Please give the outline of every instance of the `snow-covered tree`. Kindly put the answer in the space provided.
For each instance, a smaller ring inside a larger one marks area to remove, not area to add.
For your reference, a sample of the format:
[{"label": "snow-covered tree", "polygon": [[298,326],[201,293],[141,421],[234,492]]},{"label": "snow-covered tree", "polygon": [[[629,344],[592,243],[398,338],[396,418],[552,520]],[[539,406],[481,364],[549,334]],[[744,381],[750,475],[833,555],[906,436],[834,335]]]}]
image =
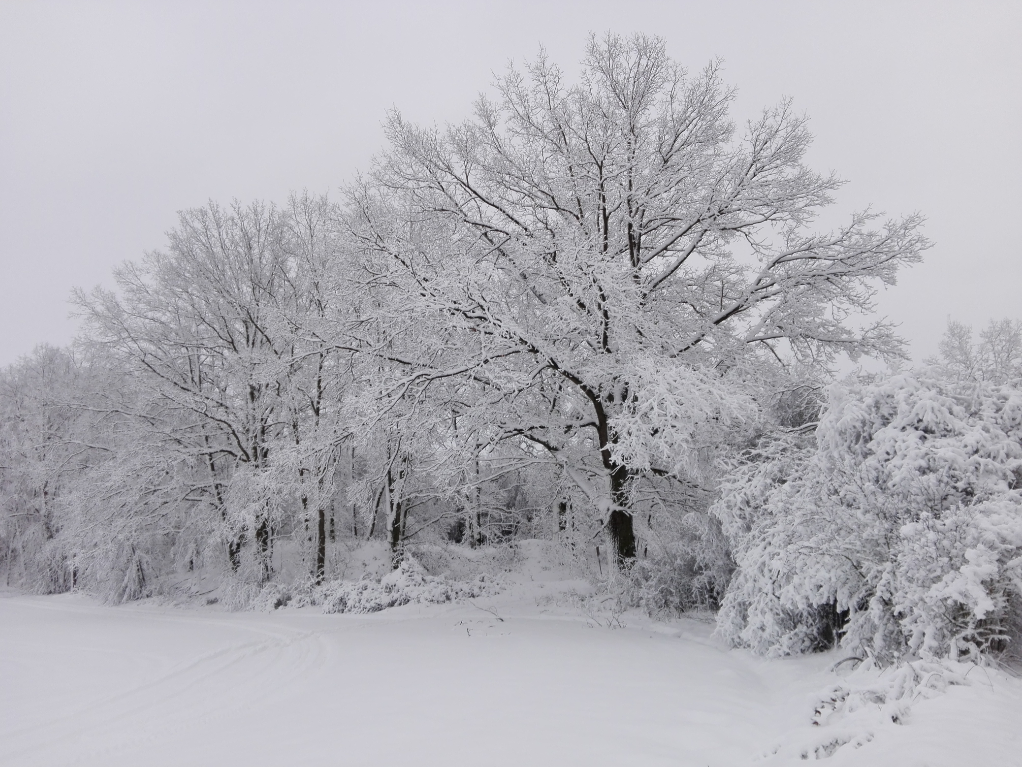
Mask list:
[{"label": "snow-covered tree", "polygon": [[327,529],[326,508],[334,489],[332,481],[340,450],[338,428],[340,390],[347,375],[336,354],[305,329],[321,325],[344,308],[326,276],[339,270],[333,262],[338,250],[334,207],[324,199],[294,197],[284,209],[261,204],[224,209],[214,204],[182,213],[165,251],[151,253],[139,264],[130,263],[115,272],[119,292],[98,290],[77,296],[92,342],[107,350],[123,371],[147,383],[150,400],[138,415],[146,431],[161,431],[155,443],[168,461],[185,460],[193,468],[179,478],[186,484],[180,495],[194,504],[196,513],[212,514],[232,567],[238,569],[247,550],[262,581],[270,577],[274,537],[287,526],[313,527],[311,573],[322,579]]},{"label": "snow-covered tree", "polygon": [[872,311],[876,286],[893,283],[898,269],[918,260],[927,243],[919,232],[920,216],[882,221],[872,212],[858,212],[838,231],[815,234],[810,227],[841,181],[812,171],[802,162],[811,140],[806,121],[787,100],[765,111],[739,134],[727,114],[735,92],[723,84],[717,62],[691,76],[668,56],[662,39],[643,37],[590,39],[579,82],[572,84],[544,56],[496,80],[497,100],[480,97],[472,119],[444,130],[418,128],[394,113],[387,124],[391,148],[350,195],[351,227],[383,295],[390,322],[409,329],[446,327],[446,332],[422,339],[415,355],[402,361],[409,392],[427,388],[440,379],[459,378],[472,408],[486,409],[491,429],[486,440],[529,442],[576,479],[609,532],[620,565],[637,553],[632,511],[636,477],[646,472],[675,477],[699,475],[701,448],[717,445],[755,410],[746,386],[771,366],[825,368],[837,354],[900,355],[900,344],[884,321],[854,327],[853,316]]},{"label": "snow-covered tree", "polygon": [[897,375],[876,383],[834,385],[814,436],[793,432],[764,441],[734,466],[713,511],[721,520],[738,566],[718,619],[718,631],[732,643],[762,652],[784,654],[818,649],[840,638],[844,647],[887,661],[907,655],[956,656],[1008,649],[1019,655],[1020,599],[1021,400],[1019,390],[1009,387]]},{"label": "snow-covered tree", "polygon": [[103,449],[89,440],[88,415],[75,408],[88,371],[69,351],[46,346],[0,372],[0,555],[3,559],[7,585],[15,584],[47,592],[62,591],[73,586],[76,578],[73,552],[60,537],[69,513],[68,496]]},{"label": "snow-covered tree", "polygon": [[293,301],[283,303],[281,316],[275,317],[276,332],[290,341],[279,363],[284,373],[281,395],[290,425],[290,449],[276,448],[274,461],[285,469],[282,484],[293,487],[297,476],[301,522],[313,528],[312,577],[317,581],[324,579],[328,531],[327,510],[337,494],[338,469],[351,440],[342,406],[352,381],[350,352],[335,350],[324,338],[324,329],[350,316],[350,297],[343,284],[346,248],[342,241],[337,208],[327,197],[313,197],[308,194],[292,196],[282,213],[283,243],[291,263]]},{"label": "snow-covered tree", "polygon": [[1010,384],[1020,389],[1023,360],[1023,321],[1006,318],[1001,320],[991,320],[979,336],[979,342],[975,341],[972,328],[968,325],[949,319],[939,346],[939,356],[924,361],[937,375],[959,381],[984,381],[997,384]]}]

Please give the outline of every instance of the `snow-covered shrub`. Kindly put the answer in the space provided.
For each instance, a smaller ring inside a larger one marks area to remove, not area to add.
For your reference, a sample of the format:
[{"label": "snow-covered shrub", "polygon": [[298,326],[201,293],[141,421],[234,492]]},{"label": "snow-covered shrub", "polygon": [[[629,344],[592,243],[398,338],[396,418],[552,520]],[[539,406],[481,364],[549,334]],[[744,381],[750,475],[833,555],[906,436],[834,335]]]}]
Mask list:
[{"label": "snow-covered shrub", "polygon": [[315,584],[309,580],[292,583],[273,581],[260,586],[256,580],[234,576],[226,578],[217,600],[230,610],[237,611],[245,611],[270,612],[288,606],[299,607],[318,603]]},{"label": "snow-covered shrub", "polygon": [[[40,543],[29,536],[22,546],[21,555],[22,576],[19,580],[22,586],[37,593],[48,594],[64,593],[75,586],[74,563],[67,551],[63,539],[53,539]],[[33,543],[37,544],[36,548],[31,547]],[[8,567],[14,564],[9,561]]]},{"label": "snow-covered shrub", "polygon": [[726,541],[717,520],[705,512],[693,511],[676,515],[669,531],[662,531],[658,545],[650,551],[648,558],[637,560],[629,573],[633,601],[652,615],[676,615],[693,610],[716,610],[732,575],[733,566]]},{"label": "snow-covered shrub", "polygon": [[217,599],[227,610],[240,611],[253,609],[257,604],[264,605],[268,602],[260,597],[266,588],[276,588],[276,584],[268,584],[262,588],[253,583],[237,577],[226,577],[220,589],[220,594]]},{"label": "snow-covered shrub", "polygon": [[821,648],[838,629],[843,646],[886,662],[908,655],[970,657],[986,652],[1019,652],[1021,410],[1020,391],[1008,387],[921,379],[902,375],[877,383],[833,387],[813,441],[794,433],[762,444],[733,469],[713,510],[731,542],[737,568],[719,613],[718,632],[733,644],[770,654],[799,653]]},{"label": "snow-covered shrub", "polygon": [[918,702],[941,695],[954,686],[969,686],[974,665],[943,659],[910,661],[893,666],[880,666],[872,661],[847,658],[832,668],[842,679],[819,691],[814,697],[810,717],[812,729],[794,733],[765,756],[789,764],[801,760],[819,760],[833,756],[840,750],[852,750],[869,743],[885,727],[906,725],[912,722],[914,705]]},{"label": "snow-covered shrub", "polygon": [[324,613],[370,613],[397,606],[413,603],[439,603],[450,602],[460,598],[474,597],[482,594],[482,583],[462,584],[431,576],[410,556],[405,556],[399,567],[386,575],[378,582],[371,580],[352,582],[337,581],[324,586],[322,592],[322,604]]},{"label": "snow-covered shrub", "polygon": [[152,592],[147,578],[146,555],[134,546],[122,546],[116,558],[108,569],[109,578],[104,595],[110,602],[121,603],[136,600],[148,596]]},{"label": "snow-covered shrub", "polygon": [[249,606],[252,610],[263,612],[269,612],[286,606],[293,601],[295,593],[305,591],[301,587],[295,588],[276,582],[264,585],[253,598]]}]

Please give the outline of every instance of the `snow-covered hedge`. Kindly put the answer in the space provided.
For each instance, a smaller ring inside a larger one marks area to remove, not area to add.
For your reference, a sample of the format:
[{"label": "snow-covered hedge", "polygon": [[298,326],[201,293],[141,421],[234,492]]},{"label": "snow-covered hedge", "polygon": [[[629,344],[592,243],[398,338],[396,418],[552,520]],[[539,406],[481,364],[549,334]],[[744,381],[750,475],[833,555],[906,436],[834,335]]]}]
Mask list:
[{"label": "snow-covered hedge", "polygon": [[738,568],[723,601],[717,631],[734,645],[769,654],[790,654],[820,649],[840,637],[844,647],[885,662],[908,656],[976,656],[983,652],[1019,653],[1021,520],[1021,392],[987,384],[964,384],[899,375],[879,383],[833,386],[814,439],[791,434],[762,443],[734,467],[712,512],[721,520]]}]

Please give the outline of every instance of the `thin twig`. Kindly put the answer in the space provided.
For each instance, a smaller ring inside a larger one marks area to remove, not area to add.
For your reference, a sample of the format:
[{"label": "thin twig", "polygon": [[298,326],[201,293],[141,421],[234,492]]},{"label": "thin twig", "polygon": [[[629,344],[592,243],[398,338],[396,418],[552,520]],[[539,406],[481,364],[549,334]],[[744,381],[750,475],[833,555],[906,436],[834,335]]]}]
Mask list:
[{"label": "thin twig", "polygon": [[471,605],[477,609],[488,613],[495,617],[499,622],[504,622],[504,620],[496,611],[491,608],[487,608],[481,607],[477,605],[470,600],[467,600],[469,603]]},{"label": "thin twig", "polygon": [[857,666],[865,660],[865,658],[857,656],[850,656],[839,661],[832,665],[830,671],[834,672],[843,664],[850,661],[857,661]]}]

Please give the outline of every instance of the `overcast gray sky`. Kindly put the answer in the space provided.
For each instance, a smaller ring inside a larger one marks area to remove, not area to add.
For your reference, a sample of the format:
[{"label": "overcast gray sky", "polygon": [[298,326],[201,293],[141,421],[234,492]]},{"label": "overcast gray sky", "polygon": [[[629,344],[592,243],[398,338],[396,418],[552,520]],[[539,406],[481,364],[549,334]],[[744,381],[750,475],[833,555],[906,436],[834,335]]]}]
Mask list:
[{"label": "overcast gray sky", "polygon": [[381,121],[392,105],[414,121],[444,123],[466,117],[474,98],[511,59],[533,58],[541,44],[570,74],[575,72],[589,32],[643,32],[663,35],[674,58],[694,70],[717,55],[725,59],[725,78],[740,89],[735,116],[741,120],[786,95],[809,116],[816,139],[809,164],[849,179],[829,226],[867,203],[894,215],[922,210],[934,248],[881,301],[882,312],[899,323],[916,359],[934,352],[948,315],[979,327],[990,318],[1021,315],[1021,6],[1018,0],[955,2],[654,2],[649,0],[472,2],[24,2],[0,0],[0,364],[8,364],[42,342],[67,344],[77,332],[66,301],[73,286],[110,285],[111,267],[162,246],[179,210],[213,201],[283,200],[291,190],[330,191],[345,183],[382,145]]}]

